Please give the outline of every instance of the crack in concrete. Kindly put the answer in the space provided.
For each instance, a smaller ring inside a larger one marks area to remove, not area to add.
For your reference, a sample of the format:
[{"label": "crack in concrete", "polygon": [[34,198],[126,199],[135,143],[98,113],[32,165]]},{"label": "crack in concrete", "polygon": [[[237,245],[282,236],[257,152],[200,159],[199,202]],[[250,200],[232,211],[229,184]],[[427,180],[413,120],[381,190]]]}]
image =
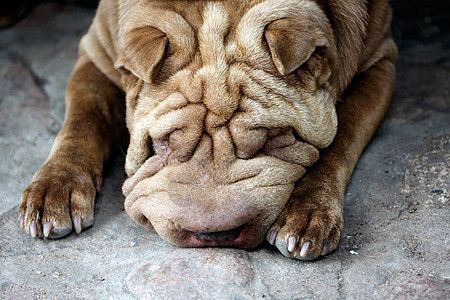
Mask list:
[{"label": "crack in concrete", "polygon": [[46,78],[42,78],[37,74],[34,71],[31,64],[24,56],[16,54],[10,53],[12,57],[11,61],[15,61],[17,62],[25,68],[29,73],[31,78],[32,78],[33,82],[40,92],[44,95],[47,102],[50,103],[50,97],[46,91],[44,87],[44,86],[47,82]]},{"label": "crack in concrete", "polygon": [[57,119],[53,113],[51,109],[50,96],[46,90],[44,85],[48,84],[48,80],[45,78],[38,75],[33,69],[31,64],[24,56],[9,52],[9,56],[11,61],[16,62],[22,66],[23,68],[27,70],[34,84],[39,91],[43,96],[45,100],[49,107],[48,110],[48,116],[50,121],[46,127],[47,131],[52,135],[56,135],[59,131],[61,127]]}]

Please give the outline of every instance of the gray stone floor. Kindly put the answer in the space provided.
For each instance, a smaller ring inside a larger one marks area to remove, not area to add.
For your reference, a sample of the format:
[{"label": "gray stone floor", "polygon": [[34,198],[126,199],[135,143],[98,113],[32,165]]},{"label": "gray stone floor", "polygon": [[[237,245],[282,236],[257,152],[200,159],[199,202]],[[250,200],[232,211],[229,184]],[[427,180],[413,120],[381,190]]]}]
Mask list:
[{"label": "gray stone floor", "polygon": [[287,259],[267,244],[252,252],[234,249],[181,249],[170,245],[133,222],[124,212],[121,184],[124,179],[123,157],[119,156],[112,162],[96,205],[96,224],[90,229],[57,241],[33,239],[20,231],[17,222],[17,211],[21,193],[48,155],[54,137],[62,123],[64,112],[64,90],[77,55],[77,41],[87,29],[94,14],[93,10],[53,4],[43,4],[24,20],[0,33],[0,299],[131,299],[135,298],[194,299],[450,299],[450,167],[450,13],[445,1],[429,0],[425,8],[419,1],[392,1],[396,12],[393,32],[400,49],[397,90],[387,117],[359,162],[346,193],[345,205],[345,226],[339,248],[331,255],[314,262],[306,262]]}]

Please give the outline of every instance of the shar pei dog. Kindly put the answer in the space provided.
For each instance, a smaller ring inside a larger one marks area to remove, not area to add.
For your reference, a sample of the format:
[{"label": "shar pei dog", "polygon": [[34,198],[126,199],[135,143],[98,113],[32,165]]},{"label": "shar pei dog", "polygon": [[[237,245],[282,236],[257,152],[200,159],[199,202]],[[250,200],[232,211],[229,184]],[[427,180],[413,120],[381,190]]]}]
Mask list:
[{"label": "shar pei dog", "polygon": [[253,249],[266,240],[288,257],[310,260],[327,254],[337,248],[343,224],[343,201],[345,189],[359,157],[384,116],[394,89],[397,50],[390,33],[391,11],[388,1],[344,0],[257,0],[195,1],[102,0],[89,30],[80,42],[78,59],[67,88],[65,121],[55,140],[49,157],[23,194],[19,214],[19,223],[32,237],[58,238],[93,225],[94,219],[94,199],[101,186],[103,166],[124,135],[129,138],[125,167],[128,177],[123,186],[125,209],[131,218],[173,244],[182,247],[202,247],[219,246]]}]

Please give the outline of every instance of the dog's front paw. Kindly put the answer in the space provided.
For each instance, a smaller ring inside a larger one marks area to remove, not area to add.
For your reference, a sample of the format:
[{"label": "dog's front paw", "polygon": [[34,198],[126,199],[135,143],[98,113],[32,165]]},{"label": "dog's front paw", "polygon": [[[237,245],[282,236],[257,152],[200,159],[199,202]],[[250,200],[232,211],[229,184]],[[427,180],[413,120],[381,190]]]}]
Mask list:
[{"label": "dog's front paw", "polygon": [[96,190],[99,190],[101,183],[101,175],[96,176],[92,176],[80,170],[79,166],[61,165],[49,162],[34,176],[32,183],[23,192],[21,204],[19,210],[19,221],[21,228],[25,229],[33,237],[60,238],[70,233],[73,227],[78,234],[83,229],[92,225],[94,220],[94,202],[96,194]]},{"label": "dog's front paw", "polygon": [[267,232],[266,239],[269,243],[276,246],[283,255],[302,260],[311,260],[315,259],[320,255],[325,255],[336,249],[338,244],[343,223],[342,207],[340,199],[330,199],[330,195],[325,195],[321,193],[311,193],[297,199],[297,197],[290,199],[287,206]]}]

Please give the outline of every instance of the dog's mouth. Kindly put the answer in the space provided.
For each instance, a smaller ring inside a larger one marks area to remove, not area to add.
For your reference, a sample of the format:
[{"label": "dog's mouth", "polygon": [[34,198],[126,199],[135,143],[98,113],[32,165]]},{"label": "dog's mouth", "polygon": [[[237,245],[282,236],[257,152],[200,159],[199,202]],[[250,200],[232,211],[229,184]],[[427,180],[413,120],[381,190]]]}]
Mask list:
[{"label": "dog's mouth", "polygon": [[205,232],[201,231],[194,231],[183,229],[178,227],[180,241],[179,244],[183,247],[232,247],[248,249],[253,248],[257,245],[248,246],[249,238],[252,234],[252,226],[248,223],[229,230]]},{"label": "dog's mouth", "polygon": [[195,238],[195,239],[201,243],[208,244],[212,243],[217,244],[221,244],[235,241],[239,236],[241,233],[244,226],[239,226],[239,227],[229,230],[224,231],[208,232],[191,232],[191,233]]}]

